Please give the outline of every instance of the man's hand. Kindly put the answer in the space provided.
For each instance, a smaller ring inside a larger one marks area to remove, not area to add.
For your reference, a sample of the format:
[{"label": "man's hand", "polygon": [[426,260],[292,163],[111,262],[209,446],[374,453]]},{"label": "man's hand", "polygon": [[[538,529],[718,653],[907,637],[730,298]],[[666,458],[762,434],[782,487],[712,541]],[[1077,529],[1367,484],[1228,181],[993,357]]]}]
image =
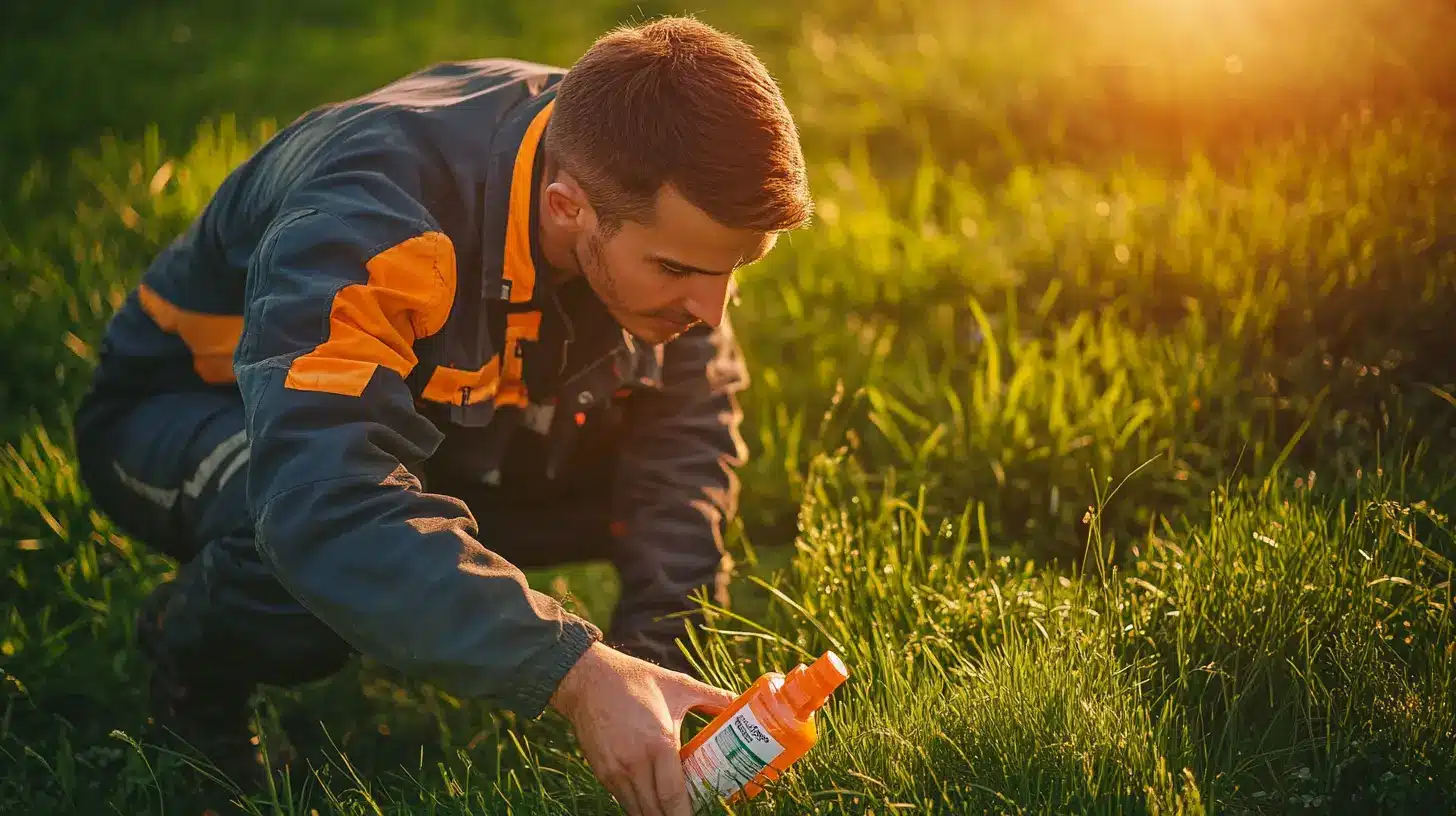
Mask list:
[{"label": "man's hand", "polygon": [[686,712],[696,707],[710,713],[720,712],[736,698],[732,693],[615,650],[595,642],[563,678],[549,704],[569,720],[593,772],[631,816],[693,816],[679,753],[681,727]]}]

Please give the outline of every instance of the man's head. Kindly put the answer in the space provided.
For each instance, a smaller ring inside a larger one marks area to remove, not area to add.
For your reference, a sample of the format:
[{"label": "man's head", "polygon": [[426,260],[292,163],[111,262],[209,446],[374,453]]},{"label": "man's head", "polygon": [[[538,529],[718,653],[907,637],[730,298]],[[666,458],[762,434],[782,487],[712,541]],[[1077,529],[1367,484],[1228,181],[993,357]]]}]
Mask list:
[{"label": "man's head", "polygon": [[669,18],[636,27],[618,29],[600,38],[563,78],[545,137],[549,181],[543,200],[543,228],[569,264],[577,266],[623,328],[652,343],[664,342],[700,321],[714,326],[722,319],[732,271],[767,254],[779,233],[804,225],[813,211],[796,127],[770,74],[743,42],[692,19]]}]

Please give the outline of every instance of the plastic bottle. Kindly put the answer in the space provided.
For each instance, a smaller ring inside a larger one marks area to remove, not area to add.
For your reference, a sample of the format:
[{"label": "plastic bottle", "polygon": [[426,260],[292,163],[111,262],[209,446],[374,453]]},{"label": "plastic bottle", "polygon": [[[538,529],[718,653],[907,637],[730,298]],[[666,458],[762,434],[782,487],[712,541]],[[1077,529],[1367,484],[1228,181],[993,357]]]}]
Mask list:
[{"label": "plastic bottle", "polygon": [[767,672],[697,734],[680,752],[695,810],[700,812],[721,799],[731,803],[756,796],[765,783],[773,780],[815,745],[818,735],[812,714],[826,702],[831,692],[846,680],[849,672],[838,655],[830,650],[808,666],[800,664],[787,674]]}]

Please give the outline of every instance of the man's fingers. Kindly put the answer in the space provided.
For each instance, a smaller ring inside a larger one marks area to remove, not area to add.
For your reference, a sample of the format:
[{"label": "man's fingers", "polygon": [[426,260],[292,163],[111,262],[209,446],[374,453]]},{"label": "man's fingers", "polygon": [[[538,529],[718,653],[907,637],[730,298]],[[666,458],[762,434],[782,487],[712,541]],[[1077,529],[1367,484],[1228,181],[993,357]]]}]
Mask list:
[{"label": "man's fingers", "polygon": [[683,768],[676,752],[663,751],[658,756],[654,766],[654,783],[664,816],[693,816]]},{"label": "man's fingers", "polygon": [[610,781],[604,781],[604,784],[622,806],[629,816],[645,816],[645,812],[638,800],[632,779],[626,772],[619,776],[612,777]]},{"label": "man's fingers", "polygon": [[701,689],[706,701],[699,704],[699,708],[711,708],[715,714],[725,709],[735,701],[738,695],[730,691],[704,684]]},{"label": "man's fingers", "polygon": [[693,680],[685,688],[673,713],[675,721],[680,728],[683,719],[689,710],[698,710],[711,715],[719,714],[736,700],[737,695],[732,692]]},{"label": "man's fingers", "polygon": [[631,778],[633,772],[623,764],[613,761],[605,761],[598,764],[592,763],[594,772],[600,782],[619,803],[630,816],[640,816],[643,812],[634,791]]},{"label": "man's fingers", "polygon": [[652,760],[644,759],[634,763],[630,770],[630,783],[642,816],[664,816],[655,787],[653,764]]}]

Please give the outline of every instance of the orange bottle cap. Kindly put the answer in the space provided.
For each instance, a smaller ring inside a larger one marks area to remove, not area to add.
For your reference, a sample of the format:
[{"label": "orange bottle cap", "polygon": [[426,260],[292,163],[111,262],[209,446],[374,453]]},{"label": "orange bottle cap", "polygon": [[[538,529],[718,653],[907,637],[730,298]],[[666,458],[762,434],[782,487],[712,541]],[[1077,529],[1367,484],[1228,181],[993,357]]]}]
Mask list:
[{"label": "orange bottle cap", "polygon": [[792,670],[785,679],[783,694],[800,719],[805,719],[824,704],[832,692],[848,678],[849,672],[840,657],[832,651],[828,651],[808,667],[801,665]]}]

